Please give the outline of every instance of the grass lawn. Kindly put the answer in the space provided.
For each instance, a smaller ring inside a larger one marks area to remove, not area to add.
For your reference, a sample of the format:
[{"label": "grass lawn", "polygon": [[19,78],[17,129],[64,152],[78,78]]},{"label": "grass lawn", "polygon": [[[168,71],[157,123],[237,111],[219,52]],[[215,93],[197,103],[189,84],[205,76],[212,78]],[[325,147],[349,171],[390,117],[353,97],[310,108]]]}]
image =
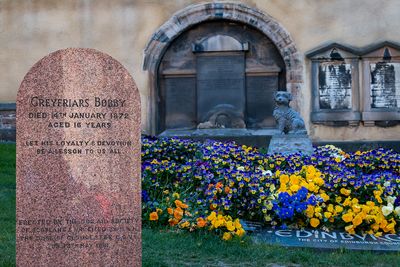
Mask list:
[{"label": "grass lawn", "polygon": [[[250,240],[226,242],[211,234],[195,233],[179,233],[162,229],[143,228],[143,266],[325,266],[400,266],[400,253],[377,253],[362,251],[348,251],[344,250],[326,251],[304,248],[286,248],[252,243]],[[0,266],[15,266],[15,144],[0,144]]]},{"label": "grass lawn", "polygon": [[15,144],[0,144],[0,266],[15,266]]}]

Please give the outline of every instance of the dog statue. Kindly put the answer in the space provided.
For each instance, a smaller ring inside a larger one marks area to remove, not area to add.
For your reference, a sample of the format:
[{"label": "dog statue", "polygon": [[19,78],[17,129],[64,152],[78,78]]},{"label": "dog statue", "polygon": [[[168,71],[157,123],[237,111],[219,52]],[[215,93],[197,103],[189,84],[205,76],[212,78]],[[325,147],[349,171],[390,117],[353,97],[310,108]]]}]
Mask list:
[{"label": "dog statue", "polygon": [[273,116],[277,122],[278,130],[283,134],[308,134],[305,128],[305,124],[303,120],[300,116],[300,114],[290,107],[289,108],[289,104],[292,99],[291,93],[284,91],[277,91],[275,94],[276,107],[273,112]]}]

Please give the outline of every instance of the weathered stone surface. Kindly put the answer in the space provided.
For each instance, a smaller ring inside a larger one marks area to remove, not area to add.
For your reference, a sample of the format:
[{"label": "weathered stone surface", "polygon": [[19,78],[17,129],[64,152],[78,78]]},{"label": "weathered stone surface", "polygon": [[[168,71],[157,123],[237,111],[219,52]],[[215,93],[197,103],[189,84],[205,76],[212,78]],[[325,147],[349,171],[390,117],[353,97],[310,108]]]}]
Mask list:
[{"label": "weathered stone surface", "polygon": [[245,78],[244,80],[245,68],[244,53],[241,52],[234,55],[212,56],[198,56],[197,61],[197,85],[198,109],[197,113],[199,122],[203,122],[207,120],[207,115],[211,110],[216,108],[221,105],[230,105],[239,113],[243,114],[245,110]]},{"label": "weathered stone surface", "polygon": [[352,81],[351,64],[347,64],[341,63],[342,64],[321,63],[319,67],[319,103],[320,109],[352,109]]},{"label": "weathered stone surface", "polygon": [[141,205],[140,182],[140,99],[137,87],[126,69],[118,62],[109,56],[91,49],[68,49],[57,51],[39,61],[25,77],[19,89],[17,101],[17,231],[16,236],[17,258],[17,266],[141,266]]},{"label": "weathered stone surface", "polygon": [[400,63],[377,62],[377,63],[370,63],[371,75],[371,85],[370,83],[371,91],[370,93],[371,97],[371,108],[399,108],[400,106]]},{"label": "weathered stone surface", "polygon": [[313,151],[312,143],[310,139],[307,135],[291,134],[286,135],[274,135],[271,140],[269,145],[268,152],[270,154],[277,154],[279,153],[285,155],[300,153],[306,155],[312,155]]}]

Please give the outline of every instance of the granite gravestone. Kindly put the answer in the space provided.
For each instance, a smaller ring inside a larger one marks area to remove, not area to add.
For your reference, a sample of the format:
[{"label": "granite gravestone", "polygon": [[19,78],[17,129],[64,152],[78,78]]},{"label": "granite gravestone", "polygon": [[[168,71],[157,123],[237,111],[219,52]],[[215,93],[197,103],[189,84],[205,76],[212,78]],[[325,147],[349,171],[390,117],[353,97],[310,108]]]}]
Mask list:
[{"label": "granite gravestone", "polygon": [[26,75],[19,89],[17,99],[17,223],[16,230],[17,266],[141,266],[141,205],[140,182],[140,99],[137,87],[128,72],[119,62],[107,55],[91,49],[67,49],[57,51],[40,60]]}]

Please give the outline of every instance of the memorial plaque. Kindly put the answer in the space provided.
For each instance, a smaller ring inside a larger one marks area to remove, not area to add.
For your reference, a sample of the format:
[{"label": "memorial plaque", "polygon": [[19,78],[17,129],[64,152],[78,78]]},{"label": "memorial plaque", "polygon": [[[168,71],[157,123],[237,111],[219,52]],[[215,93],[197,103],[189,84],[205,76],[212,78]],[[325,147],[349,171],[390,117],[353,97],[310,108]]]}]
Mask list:
[{"label": "memorial plaque", "polygon": [[344,64],[346,63],[339,64],[325,63],[321,63],[319,67],[319,105],[321,109],[330,109],[334,110],[341,109],[352,109],[352,77],[351,64]]},{"label": "memorial plaque", "polygon": [[165,102],[166,108],[166,129],[183,128],[192,128],[196,127],[196,87],[196,82],[194,77],[176,77],[172,78],[165,78],[166,90]]},{"label": "memorial plaque", "polygon": [[198,121],[201,122],[205,120],[208,113],[217,107],[223,105],[232,105],[239,113],[243,113],[245,109],[245,98],[244,59],[244,52],[231,55],[204,55],[197,57],[197,94],[198,100],[197,111]]},{"label": "memorial plaque", "polygon": [[395,63],[379,62],[370,64],[371,78],[371,82],[370,86],[371,90],[370,94],[371,98],[371,108],[400,108],[400,63]]},{"label": "memorial plaque", "polygon": [[247,90],[246,94],[247,108],[247,114],[249,123],[247,125],[250,127],[271,127],[275,126],[275,120],[272,115],[275,107],[274,93],[278,90],[278,78],[277,74],[272,76],[254,76],[246,77],[246,86]]},{"label": "memorial plaque", "polygon": [[110,56],[91,49],[67,49],[54,52],[41,60],[28,72],[21,84],[17,98],[17,183],[16,262],[17,266],[141,266],[141,205],[140,182],[140,98],[135,83],[125,68]]}]

